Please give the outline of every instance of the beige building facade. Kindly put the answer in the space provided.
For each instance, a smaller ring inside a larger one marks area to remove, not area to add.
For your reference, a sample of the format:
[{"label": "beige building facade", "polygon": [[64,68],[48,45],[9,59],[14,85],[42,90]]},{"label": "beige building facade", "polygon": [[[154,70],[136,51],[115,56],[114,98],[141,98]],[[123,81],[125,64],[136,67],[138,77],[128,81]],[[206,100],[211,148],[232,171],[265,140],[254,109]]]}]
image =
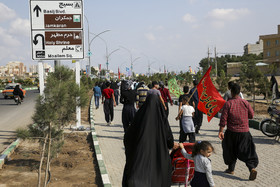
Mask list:
[{"label": "beige building facade", "polygon": [[244,46],[244,54],[246,55],[250,54],[254,54],[258,55],[262,53],[263,51],[263,40],[259,40],[259,41],[255,43],[257,44],[249,44],[249,43]]},{"label": "beige building facade", "polygon": [[278,76],[280,73],[280,34],[280,25],[278,25],[278,32],[277,34],[263,35],[260,36],[260,39],[263,40],[263,58],[264,62],[269,64],[270,65],[274,65],[275,69],[276,67],[274,74],[275,72]]},{"label": "beige building facade", "polygon": [[13,62],[8,62],[6,66],[2,66],[0,67],[0,71],[1,75],[12,76],[23,76],[27,71],[26,72],[26,67],[22,62],[16,61],[11,61]]}]

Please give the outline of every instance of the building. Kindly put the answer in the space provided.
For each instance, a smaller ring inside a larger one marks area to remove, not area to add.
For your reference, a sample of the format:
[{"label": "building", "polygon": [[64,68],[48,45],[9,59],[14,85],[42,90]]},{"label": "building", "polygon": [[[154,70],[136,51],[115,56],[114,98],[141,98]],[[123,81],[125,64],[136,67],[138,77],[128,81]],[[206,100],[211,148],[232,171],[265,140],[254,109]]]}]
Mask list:
[{"label": "building", "polygon": [[45,73],[54,72],[54,68],[50,65],[47,63],[43,63],[43,66]]},{"label": "building", "polygon": [[228,62],[227,65],[227,74],[232,76],[236,76],[240,75],[241,71],[242,63],[240,62]]},{"label": "building", "polygon": [[29,72],[33,74],[36,73],[38,73],[38,65],[30,65],[29,68]]},{"label": "building", "polygon": [[244,55],[253,54],[259,55],[259,54],[263,53],[263,40],[259,40],[259,41],[255,43],[257,44],[249,44],[249,43],[244,46]]},{"label": "building", "polygon": [[259,36],[260,40],[263,40],[263,58],[264,62],[274,66],[274,73],[278,74],[276,75],[280,74],[280,25],[278,25],[278,32],[277,34],[263,35]]},{"label": "building", "polygon": [[8,62],[8,63],[5,67],[6,69],[5,74],[8,75],[19,76],[23,76],[26,72],[26,67],[22,62],[16,61],[10,61],[12,62]]},{"label": "building", "polygon": [[5,76],[5,75],[7,71],[7,70],[6,66],[0,66],[0,76]]}]

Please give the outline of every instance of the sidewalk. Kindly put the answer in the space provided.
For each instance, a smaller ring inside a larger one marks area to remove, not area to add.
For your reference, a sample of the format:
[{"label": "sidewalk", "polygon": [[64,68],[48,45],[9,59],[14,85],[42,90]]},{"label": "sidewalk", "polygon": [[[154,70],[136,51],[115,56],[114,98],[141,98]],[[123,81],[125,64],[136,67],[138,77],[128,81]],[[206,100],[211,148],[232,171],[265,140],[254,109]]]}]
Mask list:
[{"label": "sidewalk", "polygon": [[[234,175],[229,175],[222,172],[227,168],[223,161],[222,154],[221,142],[218,137],[218,126],[219,120],[214,117],[209,124],[204,114],[203,124],[200,133],[196,138],[196,140],[207,140],[211,142],[215,149],[215,153],[211,156],[214,181],[217,187],[223,186],[228,187],[259,186],[263,187],[264,186],[275,187],[280,186],[279,165],[280,167],[280,144],[274,142],[273,138],[269,138],[265,136],[259,131],[254,129],[250,129],[256,145],[257,153],[259,157],[259,166],[257,167],[258,175],[255,181],[248,181],[249,172],[245,164],[239,160],[237,163],[235,173]],[[122,178],[124,165],[125,165],[125,158],[123,142],[123,130],[121,121],[122,103],[115,108],[114,124],[108,127],[106,124],[102,104],[98,110],[94,110],[94,116],[96,132],[104,161],[108,172],[111,183],[113,187],[121,187]],[[175,141],[178,142],[179,134],[179,127],[178,123],[175,119],[178,109],[175,105],[170,107],[169,121],[172,129]]]}]

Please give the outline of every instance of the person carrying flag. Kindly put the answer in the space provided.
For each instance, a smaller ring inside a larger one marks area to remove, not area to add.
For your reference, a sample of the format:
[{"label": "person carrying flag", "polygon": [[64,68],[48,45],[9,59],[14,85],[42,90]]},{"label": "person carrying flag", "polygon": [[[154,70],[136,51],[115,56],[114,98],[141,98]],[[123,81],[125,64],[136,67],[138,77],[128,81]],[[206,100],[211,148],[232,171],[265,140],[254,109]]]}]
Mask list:
[{"label": "person carrying flag", "polygon": [[199,98],[197,90],[198,81],[196,80],[193,81],[193,85],[194,87],[190,90],[189,94],[192,95],[193,93],[193,96],[192,97],[195,104],[194,109],[195,107],[195,113],[193,117],[193,120],[195,128],[195,133],[198,134],[199,134],[199,131],[202,125],[203,117],[203,112],[201,112],[198,108]]}]

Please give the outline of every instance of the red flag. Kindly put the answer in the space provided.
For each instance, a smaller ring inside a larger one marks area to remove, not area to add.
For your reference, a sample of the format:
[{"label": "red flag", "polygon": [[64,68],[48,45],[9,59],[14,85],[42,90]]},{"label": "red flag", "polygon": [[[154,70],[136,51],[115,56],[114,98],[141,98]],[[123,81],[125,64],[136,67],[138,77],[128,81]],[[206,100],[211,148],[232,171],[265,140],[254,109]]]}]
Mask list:
[{"label": "red flag", "polygon": [[120,70],[118,66],[118,78],[120,81]]},{"label": "red flag", "polygon": [[210,67],[205,74],[197,86],[198,95],[199,97],[198,109],[207,115],[208,123],[213,118],[218,111],[222,108],[226,101],[224,100],[216,89],[211,80],[210,75],[209,76],[212,67],[210,65]]}]

